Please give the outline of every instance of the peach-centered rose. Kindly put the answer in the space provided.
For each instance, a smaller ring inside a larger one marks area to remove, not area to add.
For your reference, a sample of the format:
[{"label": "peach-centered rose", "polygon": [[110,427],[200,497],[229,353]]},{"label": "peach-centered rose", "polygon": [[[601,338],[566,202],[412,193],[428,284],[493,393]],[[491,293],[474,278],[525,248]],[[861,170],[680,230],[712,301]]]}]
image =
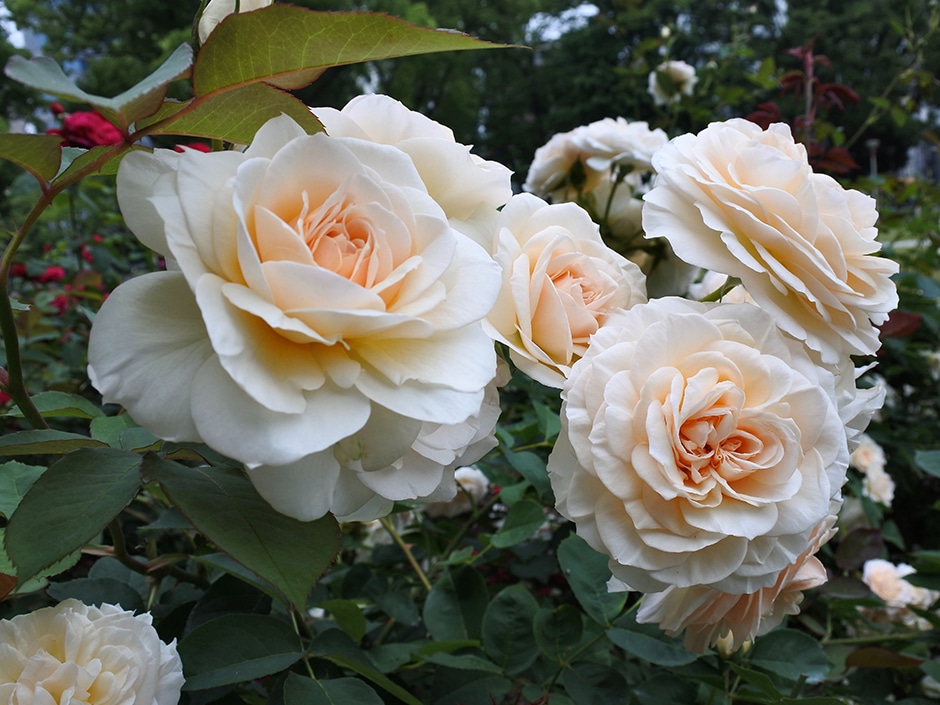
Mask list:
[{"label": "peach-centered rose", "polygon": [[672,636],[685,632],[684,644],[687,649],[701,653],[711,646],[721,645],[729,651],[734,651],[753,639],[770,631],[784,620],[786,616],[798,614],[804,591],[823,584],[827,579],[826,569],[814,554],[837,532],[833,527],[838,517],[831,515],[818,526],[807,549],[796,561],[781,572],[772,586],[746,594],[729,594],[709,588],[696,587],[682,588],[671,587],[662,592],[644,596],[636,620],[642,623],[655,623]]},{"label": "peach-centered rose", "polygon": [[829,503],[840,499],[848,461],[845,427],[837,409],[833,374],[813,362],[803,345],[780,334],[767,312],[748,304],[705,304],[667,296],[611,316],[593,337],[585,355],[573,366],[563,390],[562,430],[547,466],[559,511],[576,524],[577,533],[597,550],[610,556],[611,586],[653,593],[674,587],[707,586],[723,592],[742,594],[773,586],[781,572],[806,551],[820,522],[831,514]]},{"label": "peach-centered rose", "polygon": [[280,117],[265,124],[245,152],[134,152],[123,161],[118,176],[118,198],[129,226],[143,242],[167,257],[169,271],[144,275],[120,285],[101,308],[92,330],[89,353],[91,379],[107,400],[123,404],[138,422],[166,440],[201,441],[246,465],[259,492],[276,508],[300,519],[311,519],[330,511],[342,517],[373,517],[389,511],[394,500],[432,496],[440,487],[453,496],[452,471],[470,448],[484,448],[498,412],[494,389],[484,398],[496,370],[495,351],[481,324],[500,288],[499,268],[479,246],[452,228],[406,154],[396,148],[356,139],[305,134],[290,118]]},{"label": "peach-centered rose", "polygon": [[644,199],[643,224],[647,238],[666,237],[679,257],[691,264],[740,278],[751,297],[772,314],[780,327],[821,354],[825,364],[838,364],[850,354],[873,354],[879,347],[877,324],[883,323],[898,301],[895,285],[889,277],[898,271],[897,263],[878,256],[875,200],[856,191],[843,189],[833,178],[812,172],[804,147],[794,142],[787,124],[774,124],[766,131],[746,120],[735,119],[712,124],[698,134],[681,135],[657,152],[652,161],[658,177]]},{"label": "peach-centered rose", "polygon": [[341,110],[325,107],[310,108],[331,136],[352,137],[397,147],[411,158],[429,193],[442,208],[452,226],[462,232],[486,226],[497,209],[505,204],[512,196],[511,171],[502,164],[481,158],[470,151],[470,147],[456,142],[452,130],[384,95],[372,94],[355,97]]},{"label": "peach-centered rose", "polygon": [[69,598],[54,607],[47,607],[0,622],[0,702],[16,705],[82,704],[97,705],[175,705],[179,700],[183,680],[182,664],[174,642],[167,644],[161,641],[153,626],[150,614],[135,615],[115,605],[90,606]]},{"label": "peach-centered rose", "polygon": [[571,366],[587,349],[589,338],[603,325],[610,312],[628,308],[646,300],[643,275],[637,266],[603,244],[597,227],[583,209],[571,203],[549,205],[531,194],[521,194],[512,198],[500,213],[495,230],[495,240],[485,243],[502,269],[503,281],[501,293],[484,326],[494,338],[508,346],[512,361],[526,374],[546,385],[560,388]]}]

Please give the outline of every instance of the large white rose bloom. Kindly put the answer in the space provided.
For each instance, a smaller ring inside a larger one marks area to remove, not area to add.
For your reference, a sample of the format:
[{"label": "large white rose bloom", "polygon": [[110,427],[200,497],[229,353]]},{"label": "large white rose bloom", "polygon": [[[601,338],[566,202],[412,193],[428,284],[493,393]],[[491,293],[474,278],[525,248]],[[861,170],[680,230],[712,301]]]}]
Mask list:
[{"label": "large white rose bloom", "polygon": [[827,582],[827,570],[814,554],[837,532],[834,527],[837,517],[831,514],[818,526],[807,549],[796,561],[781,572],[772,586],[745,594],[724,593],[707,587],[667,588],[664,592],[645,595],[637,614],[637,621],[643,623],[656,623],[672,637],[684,632],[684,644],[687,649],[701,653],[711,646],[721,645],[731,652],[776,627],[789,615],[798,614],[804,591]]},{"label": "large white rose bloom", "polygon": [[484,392],[496,373],[495,350],[480,321],[489,311],[500,288],[499,268],[481,247],[451,228],[439,205],[431,198],[411,159],[399,149],[352,138],[309,135],[284,115],[262,126],[251,146],[243,152],[135,152],[123,159],[118,176],[118,198],[127,223],[140,240],[166,257],[169,271],[144,275],[118,286],[99,312],[91,332],[89,375],[106,400],[123,404],[139,423],[167,440],[203,442],[246,465],[259,492],[279,510],[306,521],[332,511],[340,517],[373,518],[390,510],[392,500],[431,497],[440,488],[453,495],[452,477],[445,469],[476,460],[463,454],[479,445],[495,424],[494,399],[484,403]]},{"label": "large white rose bloom", "polygon": [[561,388],[572,364],[584,354],[590,338],[603,324],[611,312],[628,308],[646,300],[645,277],[637,266],[605,245],[595,224],[584,210],[572,203],[548,204],[532,194],[520,194],[512,198],[499,214],[493,241],[480,243],[488,248],[502,269],[503,283],[501,293],[484,326],[496,340],[508,346],[512,361],[525,373],[545,385]]},{"label": "large white rose bloom", "polygon": [[114,605],[88,606],[74,599],[68,599],[53,607],[44,608],[0,622],[0,702],[12,705],[152,705],[175,705],[179,700],[183,680],[182,665],[173,640],[169,645],[160,640],[149,613],[138,615]]},{"label": "large white rose bloom", "polygon": [[832,513],[829,504],[840,500],[848,462],[846,435],[836,402],[833,373],[813,363],[803,345],[782,335],[766,312],[749,304],[707,304],[663,297],[611,317],[593,338],[585,355],[574,365],[563,390],[562,431],[547,465],[560,513],[576,523],[577,531],[593,548],[610,556],[611,588],[658,592],[670,587],[706,586],[724,592],[742,594],[773,586],[780,573],[805,552],[819,523]]},{"label": "large white rose bloom", "polygon": [[821,353],[826,364],[840,364],[849,354],[873,354],[879,347],[877,326],[898,303],[895,285],[889,277],[899,270],[895,262],[873,255],[878,252],[875,200],[856,191],[843,189],[833,178],[812,172],[804,146],[795,143],[786,124],[775,124],[765,131],[747,120],[735,119],[712,124],[697,135],[688,134],[675,138],[652,158],[657,178],[644,199],[643,223],[647,238],[666,237],[679,257],[692,264],[740,278],[753,299],[772,314],[781,328]]},{"label": "large white rose bloom", "polygon": [[411,158],[429,193],[442,208],[453,227],[464,233],[488,224],[492,212],[506,203],[512,195],[511,170],[497,162],[482,159],[470,151],[470,147],[456,142],[451,129],[406,107],[398,101],[385,95],[371,94],[355,97],[341,110],[325,107],[310,108],[331,136],[354,137],[397,147]]}]

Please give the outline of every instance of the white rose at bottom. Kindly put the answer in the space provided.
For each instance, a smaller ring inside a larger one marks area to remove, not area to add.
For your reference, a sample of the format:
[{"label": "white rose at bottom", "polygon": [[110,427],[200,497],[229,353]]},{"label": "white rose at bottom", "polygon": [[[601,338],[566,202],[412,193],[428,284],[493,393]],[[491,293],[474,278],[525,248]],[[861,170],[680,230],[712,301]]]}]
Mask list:
[{"label": "white rose at bottom", "polygon": [[659,592],[671,587],[707,586],[723,592],[742,594],[773,586],[781,572],[805,553],[820,522],[830,515],[830,502],[839,502],[848,464],[846,433],[836,402],[835,380],[831,371],[815,364],[801,344],[782,335],[767,312],[748,304],[703,304],[667,296],[610,317],[573,368],[563,390],[562,431],[547,466],[560,513],[576,523],[577,533],[595,549],[610,556],[611,588]]},{"label": "white rose at bottom", "polygon": [[718,645],[730,652],[779,625],[787,615],[797,614],[803,598],[803,591],[824,584],[827,579],[826,569],[814,554],[835,534],[836,515],[830,515],[819,525],[807,550],[791,565],[782,571],[773,586],[745,594],[725,593],[708,588],[699,587],[679,588],[671,587],[663,592],[644,596],[636,618],[639,623],[656,623],[673,637],[685,631],[684,646],[691,651],[703,652],[710,646]]},{"label": "white rose at bottom", "polygon": [[178,702],[183,681],[182,665],[174,642],[164,644],[152,626],[150,614],[135,615],[114,605],[88,606],[71,598],[56,606],[41,609],[0,622],[0,702],[15,705],[127,705],[174,705]]}]

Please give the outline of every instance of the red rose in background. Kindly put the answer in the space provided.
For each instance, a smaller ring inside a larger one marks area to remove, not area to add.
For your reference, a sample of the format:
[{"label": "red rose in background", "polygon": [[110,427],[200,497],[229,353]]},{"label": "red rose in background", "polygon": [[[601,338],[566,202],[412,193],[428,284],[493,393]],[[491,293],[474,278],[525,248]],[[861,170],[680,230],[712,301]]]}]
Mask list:
[{"label": "red rose in background", "polygon": [[61,267],[57,266],[49,266],[44,272],[37,277],[37,280],[41,283],[53,283],[58,282],[65,278],[66,274],[65,270]]},{"label": "red rose in background", "polygon": [[47,134],[55,134],[61,136],[66,146],[85,148],[90,148],[95,146],[120,144],[123,140],[123,136],[119,129],[109,122],[96,111],[80,111],[64,115],[61,127],[47,130]]}]

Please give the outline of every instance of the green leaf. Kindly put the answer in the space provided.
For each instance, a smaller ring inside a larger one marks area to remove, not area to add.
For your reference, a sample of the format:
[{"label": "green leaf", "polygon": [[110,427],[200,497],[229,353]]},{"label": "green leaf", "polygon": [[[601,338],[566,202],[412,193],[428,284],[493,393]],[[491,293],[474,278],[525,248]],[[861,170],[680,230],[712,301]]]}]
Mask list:
[{"label": "green leaf", "polygon": [[279,619],[264,615],[233,614],[217,618],[195,628],[179,642],[178,650],[184,665],[185,690],[200,690],[252,680],[284,670],[300,659],[303,653],[299,638],[288,624]]},{"label": "green leaf", "polygon": [[15,311],[27,311],[31,310],[31,304],[25,304],[16,300],[9,296],[8,299],[11,309]]},{"label": "green leaf", "polygon": [[581,639],[583,628],[581,613],[574,607],[568,604],[563,604],[554,609],[543,607],[537,612],[534,622],[534,635],[537,643],[544,654],[557,661],[562,662],[577,648]]},{"label": "green leaf", "polygon": [[465,670],[502,674],[502,669],[496,664],[480,656],[473,654],[456,654],[441,652],[436,652],[426,657],[426,661],[439,665],[460,670]]},{"label": "green leaf", "polygon": [[468,565],[455,570],[447,569],[434,585],[426,600],[423,611],[423,617],[428,630],[434,639],[440,641],[471,639],[479,639],[482,631],[482,618],[489,601],[485,583],[481,575]]},{"label": "green leaf", "polygon": [[[61,417],[69,417],[89,419],[104,416],[104,412],[96,405],[90,401],[78,395],[55,391],[51,391],[34,395],[31,399],[36,408],[46,418]],[[23,413],[15,406],[4,415],[12,417],[23,418]]]},{"label": "green leaf", "polygon": [[593,549],[582,539],[573,533],[560,543],[558,551],[558,560],[564,574],[576,598],[589,617],[598,623],[607,626],[622,610],[628,597],[626,592],[607,592],[607,582],[611,576],[607,558]]},{"label": "green leaf", "polygon": [[302,677],[295,673],[289,673],[284,686],[284,705],[348,705],[352,703],[359,705],[383,705],[383,701],[369,685],[360,680],[353,678],[334,678],[319,681]]},{"label": "green leaf", "polygon": [[770,677],[763,673],[758,672],[735,663],[729,661],[728,665],[742,680],[755,688],[765,695],[773,700],[779,699],[784,696],[777,688]]},{"label": "green leaf", "polygon": [[531,500],[521,500],[512,506],[509,510],[502,525],[496,534],[491,537],[491,544],[499,548],[507,548],[515,545],[527,539],[545,523],[545,514],[541,505]]},{"label": "green leaf", "polygon": [[163,119],[158,125],[146,131],[151,135],[166,134],[209,138],[247,144],[251,142],[256,132],[265,122],[283,113],[290,117],[310,134],[322,131],[322,125],[303,103],[289,94],[269,85],[254,83],[204,97],[194,99],[179,109],[174,108],[171,115]]},{"label": "green leaf", "polygon": [[935,477],[940,477],[940,450],[916,450],[914,457],[915,464],[923,471]]},{"label": "green leaf", "polygon": [[539,607],[537,601],[523,584],[519,583],[505,588],[491,601],[484,614],[482,629],[482,642],[487,655],[508,674],[513,675],[519,673],[529,667],[540,652],[534,636],[534,620]]},{"label": "green leaf", "polygon": [[8,77],[46,93],[92,105],[107,119],[126,133],[131,123],[154,112],[161,106],[169,83],[188,74],[192,61],[192,48],[187,44],[181,44],[157,70],[128,90],[113,98],[107,98],[90,94],[77,87],[56,62],[46,57],[35,57],[28,60],[18,55],[13,55],[6,65],[5,72]]},{"label": "green leaf", "polygon": [[25,169],[30,173],[42,184],[51,181],[58,171],[61,158],[61,137],[56,135],[3,134],[0,137],[0,158],[12,162]]},{"label": "green leaf", "polygon": [[80,578],[63,582],[53,582],[48,586],[47,591],[51,597],[60,601],[70,598],[77,599],[85,604],[99,606],[103,603],[119,604],[125,609],[137,611],[143,611],[145,607],[144,602],[136,591],[126,583],[113,578]]},{"label": "green leaf", "polygon": [[[14,594],[23,594],[42,589],[48,584],[47,577],[59,574],[77,564],[81,557],[81,552],[76,550],[61,560],[42,570],[26,581],[17,585]],[[14,576],[15,583],[16,569],[3,548],[5,540],[5,529],[0,527],[0,576]],[[3,581],[0,581],[0,599],[2,599],[3,589]]]},{"label": "green leaf", "polygon": [[273,5],[255,12],[231,15],[216,27],[200,51],[194,68],[193,81],[195,95],[200,96],[229,87],[264,81],[292,89],[302,87],[317,77],[319,69],[353,63],[434,52],[489,48],[496,46],[453,31],[422,28],[385,15],[364,13],[336,13],[318,12],[286,5]]},{"label": "green leaf", "polygon": [[122,147],[118,148],[111,146],[95,146],[88,150],[76,148],[64,148],[62,165],[53,183],[58,182],[65,178],[70,177],[72,173],[99,159],[106,154],[110,154],[107,160],[103,161],[93,173],[98,174],[116,174],[120,160],[128,150]]},{"label": "green leaf", "polygon": [[45,472],[45,467],[27,465],[16,461],[10,461],[0,465],[0,516],[9,518],[27,492],[39,476]]},{"label": "green leaf", "polygon": [[141,485],[139,470],[141,458],[135,454],[108,448],[79,450],[69,454],[49,467],[33,484],[10,519],[5,536],[6,551],[16,568],[20,583],[68,555],[96,536],[136,497]]},{"label": "green leaf", "polygon": [[417,699],[377,670],[366,654],[359,649],[343,631],[331,629],[322,633],[316,637],[310,647],[310,651],[317,656],[349,669],[366,678],[400,700],[408,705],[422,705],[421,701]]},{"label": "green leaf", "polygon": [[366,622],[361,608],[353,600],[335,599],[319,604],[318,607],[328,611],[341,629],[355,642],[360,642],[366,631]]},{"label": "green leaf", "polygon": [[805,676],[807,683],[817,683],[824,680],[832,665],[820,644],[813,638],[805,633],[787,629],[782,629],[770,633],[757,640],[750,654],[750,663],[754,665],[790,680],[797,680]]},{"label": "green leaf", "polygon": [[697,658],[696,654],[687,651],[683,646],[681,640],[667,635],[655,625],[637,623],[633,611],[616,621],[617,628],[608,630],[607,634],[610,641],[636,657],[657,665],[666,666],[678,666],[691,663]]},{"label": "green leaf", "polygon": [[696,684],[667,673],[663,673],[654,676],[633,689],[634,698],[642,705],[664,705],[668,703],[692,703],[697,702],[697,688]]},{"label": "green leaf", "polygon": [[528,451],[516,452],[506,451],[505,455],[509,464],[527,480],[531,483],[541,497],[550,496],[552,492],[545,461],[534,453]]},{"label": "green leaf", "polygon": [[624,695],[628,690],[628,684],[622,673],[611,667],[599,664],[583,662],[574,664],[561,673],[560,680],[568,694],[576,705],[622,705],[625,700]]},{"label": "green leaf", "polygon": [[46,454],[64,454],[82,448],[91,448],[104,446],[105,444],[82,435],[46,429],[20,431],[0,438],[0,457],[7,456]]},{"label": "green leaf", "polygon": [[176,507],[203,534],[237,561],[278,588],[291,603],[302,609],[313,586],[339,553],[341,537],[338,525],[330,514],[314,522],[302,522],[276,512],[258,494],[243,473],[233,468],[189,468],[148,455],[143,466],[145,476],[156,479]]}]

